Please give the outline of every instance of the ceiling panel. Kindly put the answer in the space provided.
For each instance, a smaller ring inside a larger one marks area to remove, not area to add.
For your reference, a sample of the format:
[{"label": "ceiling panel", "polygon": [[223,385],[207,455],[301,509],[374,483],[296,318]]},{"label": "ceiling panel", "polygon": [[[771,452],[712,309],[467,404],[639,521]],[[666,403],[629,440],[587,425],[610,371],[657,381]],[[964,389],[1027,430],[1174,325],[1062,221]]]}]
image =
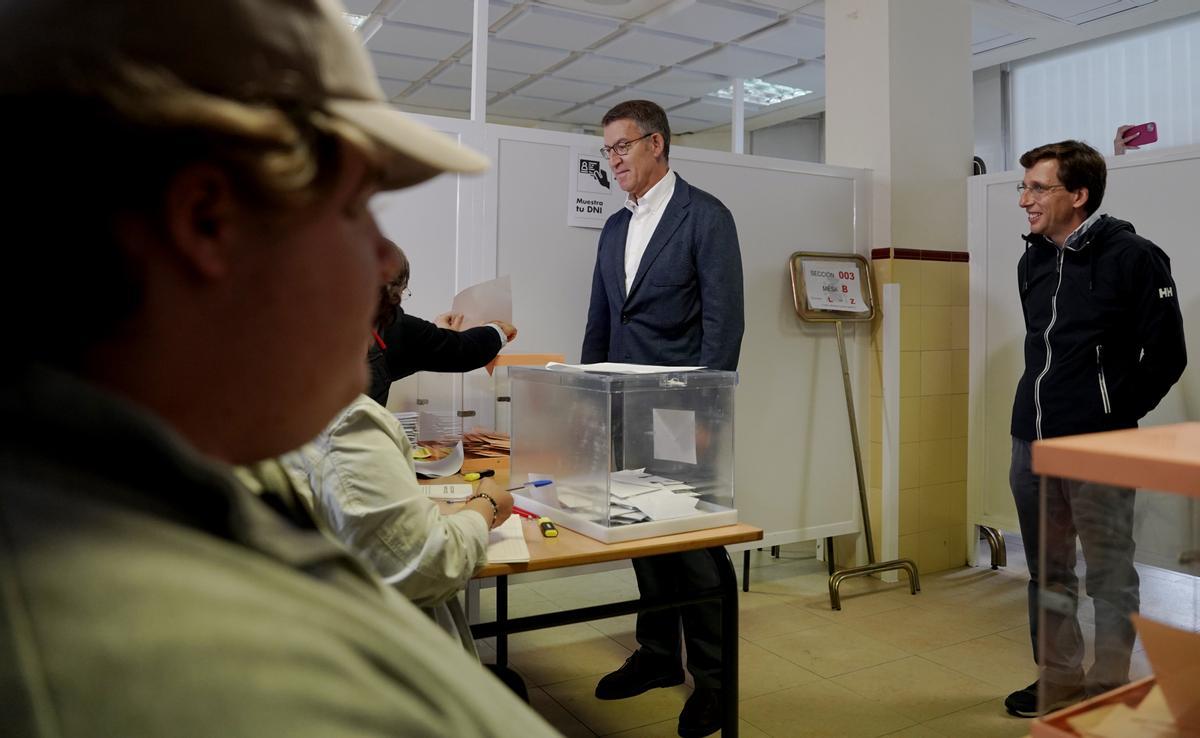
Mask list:
[{"label": "ceiling panel", "polygon": [[686,68],[724,76],[745,79],[759,78],[767,74],[795,65],[798,59],[740,47],[733,45],[726,45],[697,59],[683,64]]},{"label": "ceiling panel", "polygon": [[713,43],[636,27],[633,27],[620,36],[598,47],[597,51],[605,55],[657,65],[671,65],[711,49]]},{"label": "ceiling panel", "polygon": [[596,0],[541,0],[544,4],[584,11],[593,15],[603,16],[621,20],[632,20],[667,4],[670,0],[624,0],[624,2],[596,2]]},{"label": "ceiling panel", "polygon": [[489,41],[487,52],[489,69],[493,68],[514,72],[521,72],[529,74],[537,73],[567,58],[570,52],[564,50],[502,40],[491,37]]},{"label": "ceiling panel", "polygon": [[380,77],[379,81],[384,92],[386,98],[390,100],[401,94],[412,85],[411,81],[396,80]]},{"label": "ceiling panel", "polygon": [[777,84],[781,84],[800,89],[805,89],[814,91],[812,97],[823,97],[825,90],[825,66],[819,62],[807,62],[801,65],[775,73],[762,78],[766,81]]},{"label": "ceiling panel", "polygon": [[794,11],[810,7],[816,4],[813,0],[756,0],[760,4],[765,5],[787,11]]},{"label": "ceiling panel", "polygon": [[766,30],[751,37],[738,42],[740,46],[803,59],[816,59],[824,54],[824,29],[803,21],[791,20]]},{"label": "ceiling panel", "polygon": [[700,97],[729,85],[728,79],[705,73],[691,71],[678,68],[672,68],[664,73],[638,83],[639,88],[676,95],[680,95],[688,97]]},{"label": "ceiling panel", "polygon": [[367,43],[367,47],[371,50],[439,60],[443,60],[470,43],[471,37],[467,34],[419,27],[385,21],[380,28]]},{"label": "ceiling panel", "polygon": [[808,16],[814,18],[825,19],[825,11],[824,0],[817,0],[817,1],[803,7],[800,11],[801,15]]},{"label": "ceiling panel", "polygon": [[597,101],[602,105],[609,107],[615,106],[617,103],[628,100],[641,99],[652,101],[664,109],[668,109],[687,102],[692,98],[684,96],[633,88],[625,88]]},{"label": "ceiling panel", "polygon": [[1009,0],[1011,4],[1024,7],[1056,18],[1065,19],[1112,4],[1114,0]]},{"label": "ceiling panel", "polygon": [[557,115],[555,119],[565,122],[574,123],[599,127],[602,119],[608,108],[594,105],[585,105],[575,110],[565,113]]},{"label": "ceiling panel", "polygon": [[[487,72],[487,89],[489,93],[504,92],[529,78],[527,74],[510,72],[490,68]],[[434,77],[433,81],[438,84],[461,87],[470,87],[471,79],[471,68],[469,63],[452,64]],[[463,61],[470,62],[469,56]]]},{"label": "ceiling panel", "polygon": [[556,70],[556,74],[567,78],[576,79],[611,85],[623,85],[656,72],[659,67],[588,53]]},{"label": "ceiling panel", "polygon": [[672,32],[686,36],[720,42],[726,42],[761,29],[778,21],[778,12],[764,8],[756,8],[715,0],[684,0],[664,7],[663,11],[653,15],[645,21],[645,25],[654,29]]},{"label": "ceiling panel", "polygon": [[[472,33],[474,3],[470,0],[401,0],[398,6],[387,16],[388,20],[436,28],[454,30],[467,33]],[[491,0],[489,4],[489,25],[500,19],[512,8],[512,4],[504,0]]]},{"label": "ceiling panel", "polygon": [[1081,24],[1107,17],[1122,12],[1135,9],[1140,5],[1146,3],[1133,0],[1121,0],[1105,6],[1070,17],[1070,21],[1076,24]]},{"label": "ceiling panel", "polygon": [[366,15],[374,11],[379,4],[379,0],[344,0],[344,6],[346,11],[353,14],[362,15]]},{"label": "ceiling panel", "polygon": [[972,43],[971,48],[972,54],[977,54],[993,50],[1030,39],[1031,37],[1021,34],[1006,34],[1006,35],[974,43]]},{"label": "ceiling panel", "polygon": [[557,47],[581,51],[616,31],[620,25],[613,20],[593,18],[560,10],[531,6],[513,20],[509,21],[494,35],[498,38],[529,43],[542,43],[551,38]]},{"label": "ceiling panel", "polygon": [[[677,114],[682,117],[708,121],[713,124],[724,124],[731,123],[732,117],[732,107],[727,101],[722,105],[722,101],[710,102],[706,100],[698,100],[671,111],[673,115]],[[749,114],[751,106],[747,106],[747,114]]]},{"label": "ceiling panel", "polygon": [[414,81],[420,79],[434,68],[439,62],[433,60],[379,52],[372,52],[370,56],[378,76],[392,79]]},{"label": "ceiling panel", "polygon": [[470,93],[469,89],[430,84],[426,84],[414,92],[395,102],[402,104],[410,104],[425,107],[453,110],[468,110],[470,106]]},{"label": "ceiling panel", "polygon": [[669,123],[673,134],[678,134],[689,133],[709,128],[715,125],[709,121],[682,116],[671,113],[669,116]]},{"label": "ceiling panel", "polygon": [[1007,29],[1001,28],[988,23],[976,15],[973,14],[971,25],[972,33],[971,40],[972,44],[977,44],[982,43],[1003,37],[1010,33]]},{"label": "ceiling panel", "polygon": [[565,100],[577,103],[591,100],[604,95],[612,91],[612,85],[591,83],[565,79],[553,76],[546,76],[521,89],[519,94],[542,98]]},{"label": "ceiling panel", "polygon": [[487,111],[489,115],[493,114],[508,117],[531,119],[547,119],[571,107],[573,103],[567,101],[547,100],[538,98],[509,95],[496,102],[488,104]]}]

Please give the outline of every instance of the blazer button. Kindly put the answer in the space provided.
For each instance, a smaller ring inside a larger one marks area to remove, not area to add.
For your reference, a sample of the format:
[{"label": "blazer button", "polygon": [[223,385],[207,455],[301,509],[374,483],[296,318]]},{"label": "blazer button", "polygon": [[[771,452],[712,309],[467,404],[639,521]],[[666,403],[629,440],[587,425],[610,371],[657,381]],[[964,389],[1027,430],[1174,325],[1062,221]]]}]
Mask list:
[{"label": "blazer button", "polygon": [[626,313],[622,313],[621,316],[621,322],[622,324],[626,324],[630,323],[630,316]]}]

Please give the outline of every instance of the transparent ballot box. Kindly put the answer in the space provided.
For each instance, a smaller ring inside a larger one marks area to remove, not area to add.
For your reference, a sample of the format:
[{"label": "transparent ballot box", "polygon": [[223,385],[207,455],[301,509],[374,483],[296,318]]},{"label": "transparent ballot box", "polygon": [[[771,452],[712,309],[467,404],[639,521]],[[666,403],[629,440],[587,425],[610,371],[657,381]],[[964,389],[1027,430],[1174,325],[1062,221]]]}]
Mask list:
[{"label": "transparent ballot box", "polygon": [[1125,735],[1200,736],[1200,422],[1052,439],[1034,444],[1032,466],[1040,481],[1038,556],[1029,566],[1037,576],[1035,645],[1038,665],[1038,711],[1044,715],[1033,723],[1033,736]]},{"label": "transparent ballot box", "polygon": [[527,487],[517,494],[521,506],[550,517],[558,524],[607,543],[735,524],[733,472],[735,372],[701,370],[635,374],[564,371],[515,367],[511,369],[512,454],[510,479],[513,486],[536,480],[551,480],[553,484]]}]

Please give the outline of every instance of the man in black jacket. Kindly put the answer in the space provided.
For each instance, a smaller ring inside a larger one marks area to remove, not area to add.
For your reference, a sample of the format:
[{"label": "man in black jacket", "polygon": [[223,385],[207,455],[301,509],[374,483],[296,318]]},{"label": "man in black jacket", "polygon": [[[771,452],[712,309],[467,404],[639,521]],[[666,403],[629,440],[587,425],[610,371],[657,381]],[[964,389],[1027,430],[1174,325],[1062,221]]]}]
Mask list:
[{"label": "man in black jacket", "polygon": [[[1018,190],[1031,227],[1017,273],[1025,326],[1025,369],[1017,388],[1012,417],[1012,456],[1010,479],[1031,577],[1028,587],[1030,627],[1036,661],[1041,637],[1042,708],[1049,709],[1127,682],[1134,632],[1130,617],[1139,607],[1138,576],[1133,565],[1134,490],[1062,479],[1048,479],[1045,530],[1039,530],[1039,484],[1030,467],[1030,445],[1033,440],[1135,427],[1179,378],[1187,362],[1181,314],[1167,255],[1154,244],[1136,234],[1131,224],[1097,212],[1104,194],[1107,167],[1099,152],[1075,140],[1037,147],[1020,157],[1026,174]],[[1077,535],[1082,544],[1086,563],[1085,582],[1095,607],[1095,659],[1085,676],[1083,639],[1077,615],[1078,581],[1074,572]],[[1038,715],[1038,681],[1006,698],[1007,712],[1025,717]],[[1044,553],[1046,595],[1042,597],[1043,633],[1038,631],[1039,553]]]}]

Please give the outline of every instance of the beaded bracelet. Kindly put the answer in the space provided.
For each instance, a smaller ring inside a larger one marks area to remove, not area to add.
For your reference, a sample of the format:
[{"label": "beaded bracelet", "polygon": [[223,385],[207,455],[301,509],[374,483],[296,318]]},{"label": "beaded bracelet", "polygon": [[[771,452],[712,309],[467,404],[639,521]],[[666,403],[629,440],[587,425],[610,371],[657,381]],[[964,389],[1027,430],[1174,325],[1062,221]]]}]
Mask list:
[{"label": "beaded bracelet", "polygon": [[493,513],[492,519],[489,525],[489,530],[495,527],[498,515],[498,506],[494,499],[488,494],[480,492],[468,498],[467,502],[481,498],[490,503]]}]

